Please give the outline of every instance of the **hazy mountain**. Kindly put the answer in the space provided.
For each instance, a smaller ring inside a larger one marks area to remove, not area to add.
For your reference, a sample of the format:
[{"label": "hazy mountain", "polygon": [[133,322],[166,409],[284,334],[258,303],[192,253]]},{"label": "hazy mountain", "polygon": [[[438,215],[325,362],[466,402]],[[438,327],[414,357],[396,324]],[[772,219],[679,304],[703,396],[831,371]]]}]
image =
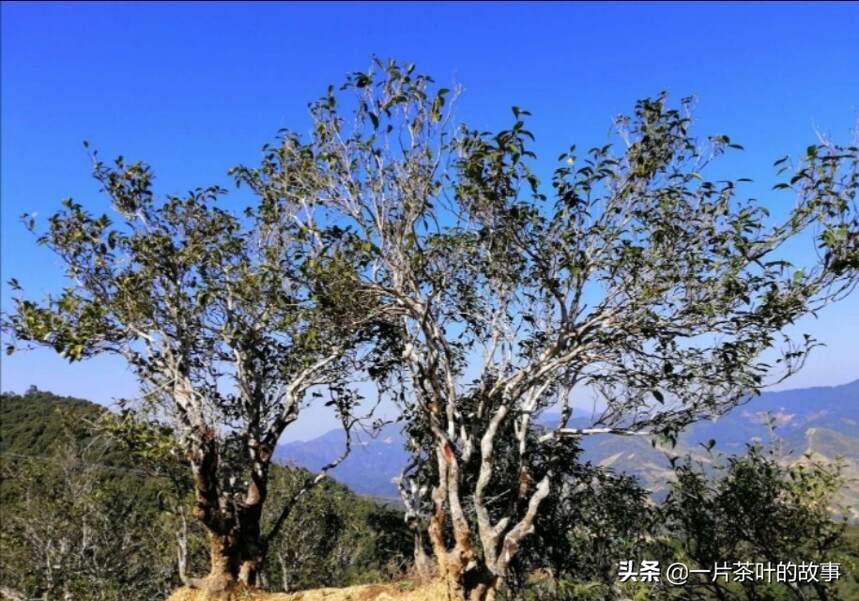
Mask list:
[{"label": "hazy mountain", "polygon": [[746,443],[756,438],[765,441],[770,437],[766,414],[772,419],[775,434],[780,438],[791,438],[811,427],[826,428],[852,436],[859,436],[859,380],[840,386],[807,388],[766,393],[749,401],[718,420],[699,423],[686,434],[685,441],[703,442],[711,438],[717,440],[720,448],[741,450]]},{"label": "hazy mountain", "polygon": [[[407,463],[408,456],[404,448],[399,424],[388,424],[375,437],[361,431],[353,435],[352,453],[331,473],[335,478],[357,492],[381,497],[398,497],[398,492],[393,480]],[[291,463],[317,471],[343,453],[345,438],[342,430],[333,430],[309,441],[293,442],[279,445],[275,453],[275,460],[285,463]]]},{"label": "hazy mountain", "polygon": [[[636,475],[646,487],[657,492],[663,488],[670,474],[668,456],[691,454],[705,463],[711,459],[700,445],[712,439],[717,441],[717,450],[724,453],[742,453],[747,443],[755,441],[769,442],[775,437],[782,438],[787,461],[802,461],[804,453],[819,461],[833,461],[839,457],[843,458],[846,475],[850,481],[847,496],[859,508],[859,380],[844,385],[769,392],[750,400],[718,420],[698,423],[685,433],[676,448],[654,448],[648,439],[603,435],[588,437],[584,442],[585,458],[601,465]],[[388,425],[376,438],[361,434],[351,455],[332,472],[333,476],[357,492],[385,497],[397,496],[394,480],[407,461],[398,425]],[[339,431],[333,431],[309,441],[288,443],[279,447],[275,456],[279,461],[292,462],[310,469],[318,469],[342,452],[344,435]]]},{"label": "hazy mountain", "polygon": [[[583,442],[586,459],[618,471],[636,475],[646,487],[659,494],[671,475],[668,456],[692,454],[700,461],[712,460],[700,445],[711,439],[717,440],[716,450],[723,453],[742,453],[748,443],[756,440],[767,442],[777,437],[781,440],[786,462],[822,461],[829,462],[841,459],[848,484],[841,501],[853,507],[852,516],[859,519],[859,384],[858,380],[845,385],[770,392],[749,401],[720,419],[697,424],[682,436],[676,448],[654,448],[648,439],[603,435],[587,437]],[[45,450],[69,436],[85,436],[80,432],[70,432],[97,418],[104,409],[81,400],[56,397],[40,391],[32,391],[25,396],[3,395],[2,427],[0,431],[0,452],[27,453],[34,448]],[[352,453],[331,475],[360,494],[391,498],[398,497],[394,480],[407,461],[398,424],[390,424],[374,437],[364,433],[355,434]],[[334,430],[309,441],[288,443],[278,447],[275,458],[279,461],[317,470],[342,453],[344,439],[342,431]],[[63,415],[73,419],[55,420],[54,415]]]}]

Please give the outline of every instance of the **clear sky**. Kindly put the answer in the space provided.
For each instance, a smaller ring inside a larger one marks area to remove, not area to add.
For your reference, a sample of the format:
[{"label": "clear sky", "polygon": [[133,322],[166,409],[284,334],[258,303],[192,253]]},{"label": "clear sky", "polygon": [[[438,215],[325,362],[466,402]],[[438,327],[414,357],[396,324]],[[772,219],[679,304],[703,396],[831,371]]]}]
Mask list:
[{"label": "clear sky", "polygon": [[[175,3],[2,4],[2,197],[2,308],[10,308],[6,280],[14,276],[34,296],[62,286],[56,259],[36,246],[17,218],[25,211],[47,216],[68,196],[99,210],[107,207],[89,173],[89,159],[80,142],[88,139],[105,158],[118,154],[149,162],[156,171],[158,192],[179,192],[210,183],[228,184],[227,167],[256,160],[259,147],[283,126],[303,131],[308,123],[306,105],[349,72],[365,68],[373,55],[414,63],[441,82],[459,82],[466,88],[457,114],[480,129],[507,125],[511,104],[531,109],[538,153],[546,166],[572,142],[584,147],[605,143],[611,116],[631,109],[634,99],[667,90],[675,98],[696,95],[698,133],[728,133],[747,150],[721,164],[728,175],[752,177],[756,183],[748,190],[780,214],[792,199],[770,193],[773,161],[787,153],[799,153],[821,131],[847,141],[859,118],[859,4],[727,4],[385,3],[373,4]],[[70,366],[45,350],[2,359],[2,389],[20,391],[29,385],[104,402],[135,393],[135,382],[116,360],[100,359]],[[790,387],[844,383],[859,376],[859,294],[799,327],[826,342]],[[326,419],[310,414],[297,436],[304,438],[329,428]]]}]

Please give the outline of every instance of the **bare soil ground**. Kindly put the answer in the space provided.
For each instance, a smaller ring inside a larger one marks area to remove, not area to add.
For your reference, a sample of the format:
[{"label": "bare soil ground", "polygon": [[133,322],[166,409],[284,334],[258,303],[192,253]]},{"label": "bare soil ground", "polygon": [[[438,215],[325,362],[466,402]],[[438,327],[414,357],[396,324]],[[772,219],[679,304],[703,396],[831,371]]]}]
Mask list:
[{"label": "bare soil ground", "polygon": [[231,591],[216,594],[185,588],[178,589],[166,601],[443,601],[445,597],[444,588],[441,583],[435,582],[415,588],[410,588],[407,583],[373,584],[339,588],[315,589],[292,593],[270,593],[242,588],[237,588]]}]

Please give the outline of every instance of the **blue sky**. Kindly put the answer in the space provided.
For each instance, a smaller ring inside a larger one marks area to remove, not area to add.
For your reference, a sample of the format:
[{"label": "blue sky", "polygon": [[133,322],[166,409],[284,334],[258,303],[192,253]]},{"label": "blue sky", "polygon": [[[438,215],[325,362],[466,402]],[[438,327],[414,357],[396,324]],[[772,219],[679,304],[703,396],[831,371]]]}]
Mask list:
[{"label": "blue sky", "polygon": [[[605,143],[611,116],[630,109],[635,99],[667,90],[675,98],[696,95],[698,133],[727,133],[747,149],[721,164],[727,174],[756,179],[750,190],[778,214],[790,206],[791,198],[770,193],[773,159],[800,151],[821,131],[846,141],[859,118],[859,6],[852,4],[542,4],[538,3],[472,4],[297,4],[211,3],[99,4],[3,3],[2,8],[2,141],[0,266],[3,282],[15,276],[32,295],[51,291],[62,284],[56,259],[36,246],[17,218],[26,211],[48,216],[68,196],[97,209],[107,208],[89,174],[89,159],[80,142],[88,139],[105,158],[118,154],[149,162],[155,170],[159,192],[181,192],[199,185],[230,182],[224,173],[232,165],[257,159],[259,147],[284,125],[304,132],[308,123],[306,105],[349,72],[365,68],[373,55],[415,63],[442,83],[457,82],[466,88],[457,114],[478,128],[506,126],[512,104],[531,109],[539,156],[548,164],[572,142],[584,147]],[[30,384],[107,403],[114,397],[134,395],[134,381],[117,360],[101,359],[71,366],[45,350],[2,359],[2,390],[23,390]],[[859,377],[859,294],[800,326],[827,343],[789,386],[837,384]],[[328,427],[326,419],[311,414],[299,436],[310,436]],[[9,309],[9,291],[4,283],[2,307]]]}]

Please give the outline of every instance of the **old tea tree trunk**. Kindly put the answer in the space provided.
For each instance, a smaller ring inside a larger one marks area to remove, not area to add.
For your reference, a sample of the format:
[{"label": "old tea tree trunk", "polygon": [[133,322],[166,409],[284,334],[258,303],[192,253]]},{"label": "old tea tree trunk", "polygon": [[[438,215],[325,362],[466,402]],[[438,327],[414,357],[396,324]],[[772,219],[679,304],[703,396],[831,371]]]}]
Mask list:
[{"label": "old tea tree trunk", "polygon": [[[72,362],[104,353],[121,356],[138,377],[143,395],[128,405],[127,419],[139,423],[154,414],[182,448],[193,475],[196,516],[209,531],[211,568],[207,578],[186,578],[187,584],[215,591],[239,582],[255,586],[269,545],[300,495],[343,458],[337,459],[284,503],[270,532],[262,532],[260,520],[266,497],[272,454],[284,429],[295,421],[309,389],[334,408],[346,427],[352,424],[351,410],[359,398],[344,382],[361,368],[362,344],[368,341],[374,313],[371,296],[344,287],[344,278],[353,268],[342,230],[324,231],[325,245],[316,245],[296,231],[313,216],[297,214],[301,205],[288,195],[262,198],[239,217],[217,206],[223,191],[217,187],[195,190],[186,196],[155,199],[150,168],[140,163],[127,164],[120,159],[111,167],[95,159],[95,176],[111,198],[119,224],[115,226],[106,215],[96,216],[71,199],[50,220],[37,242],[54,251],[64,264],[69,284],[59,295],[37,302],[18,296],[15,311],[2,324],[15,340],[8,350],[35,345],[51,347]],[[260,172],[243,167],[238,178],[256,190]]]},{"label": "old tea tree trunk", "polygon": [[[390,384],[397,391],[414,449],[432,468],[425,471],[432,500],[429,536],[450,599],[480,601],[494,597],[562,470],[569,439],[589,435],[656,436],[671,438],[693,421],[722,414],[766,385],[795,371],[814,343],[810,336],[793,343],[783,335],[784,327],[851,292],[857,281],[859,227],[856,211],[858,149],[825,143],[809,147],[780,188],[794,192],[793,210],[781,223],[769,219],[766,208],[737,196],[742,181],[707,181],[703,175],[712,159],[736,147],[727,136],[692,137],[687,104],[671,109],[665,97],[638,101],[632,116],[617,118],[617,143],[578,154],[574,148],[562,155],[550,185],[541,186],[529,166],[533,159],[524,111],[515,107],[512,127],[488,134],[455,126],[445,103],[449,92],[407,65],[376,62],[368,72],[352,74],[341,90],[356,97],[339,103],[334,88],[312,107],[314,133],[307,143],[286,136],[269,168],[268,195],[280,194],[282,180],[333,223],[349,223],[362,257],[352,287],[380,297],[400,336],[398,369]],[[585,387],[604,409],[587,427],[570,428],[573,391]],[[785,243],[796,238],[815,240],[806,265],[793,266],[779,253]],[[560,419],[550,427],[534,426],[537,415],[549,407],[560,409]],[[322,224],[313,223],[309,230],[323,241]],[[760,362],[764,352],[772,352],[775,361]],[[302,173],[286,167],[302,163]]]}]

